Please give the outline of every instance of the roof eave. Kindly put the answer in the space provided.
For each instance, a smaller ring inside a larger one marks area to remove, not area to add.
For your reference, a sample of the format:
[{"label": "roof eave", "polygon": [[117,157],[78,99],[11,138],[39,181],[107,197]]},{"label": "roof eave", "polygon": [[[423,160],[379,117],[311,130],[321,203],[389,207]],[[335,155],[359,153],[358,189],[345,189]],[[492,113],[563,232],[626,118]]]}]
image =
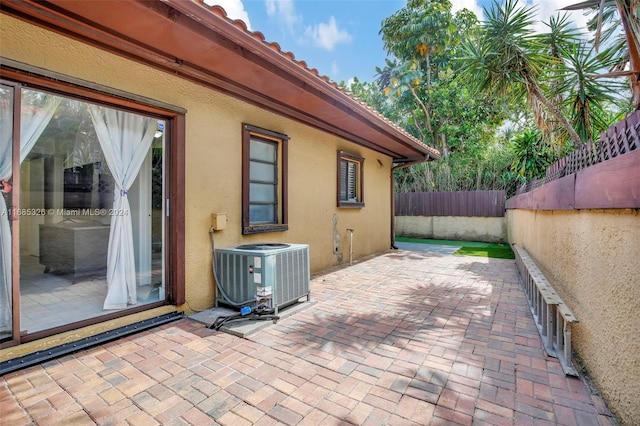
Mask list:
[{"label": "roof eave", "polygon": [[[436,150],[419,141],[369,106],[350,95],[327,77],[321,76],[315,68],[308,68],[305,61],[297,61],[292,52],[282,52],[278,44],[266,42],[261,32],[249,32],[244,22],[240,20],[232,20],[227,17],[223,8],[219,6],[210,7],[197,0],[161,0],[193,19],[201,22],[239,45],[245,46],[255,53],[265,57],[272,63],[324,94],[331,97],[373,124],[382,127],[391,135],[416,150],[417,157],[402,157],[395,159],[400,163],[413,162],[420,158],[432,159],[440,159],[440,153]],[[213,12],[208,15],[200,12],[204,9]],[[212,19],[212,15],[218,16],[224,19]]]},{"label": "roof eave", "polygon": [[[209,7],[196,0],[122,0],[118,2],[91,2],[91,7],[81,0],[60,2],[25,0],[1,1],[2,11],[130,58],[173,73],[331,133],[389,156],[397,163],[407,163],[420,158],[437,159],[440,155],[438,151],[424,144],[325,77],[319,75],[317,70],[308,68],[304,61],[297,61],[290,52],[282,52],[277,43],[267,43],[261,33],[248,31],[244,22],[229,19],[223,9],[217,6]],[[248,67],[274,86],[257,85],[255,80],[242,75],[238,78],[209,58],[208,62],[192,50],[177,44],[170,46],[143,33],[136,33],[137,28],[161,28],[175,37],[190,37],[201,49],[222,50],[241,66]],[[136,11],[136,26],[123,26],[117,11]]]}]

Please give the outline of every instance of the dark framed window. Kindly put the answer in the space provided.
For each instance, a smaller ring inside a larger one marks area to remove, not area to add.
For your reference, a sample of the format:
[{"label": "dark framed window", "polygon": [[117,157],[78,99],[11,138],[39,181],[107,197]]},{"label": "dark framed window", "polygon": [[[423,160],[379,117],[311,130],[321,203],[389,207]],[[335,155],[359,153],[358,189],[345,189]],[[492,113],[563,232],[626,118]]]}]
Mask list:
[{"label": "dark framed window", "polygon": [[287,218],[287,180],[288,136],[275,132],[244,124],[243,128],[242,171],[243,180],[242,209],[243,215],[242,220],[243,234],[283,231],[288,229]]},{"label": "dark framed window", "polygon": [[363,168],[364,158],[342,151],[338,151],[338,189],[337,187],[338,198],[337,203],[338,207],[350,207],[359,208],[364,207],[363,188]]}]

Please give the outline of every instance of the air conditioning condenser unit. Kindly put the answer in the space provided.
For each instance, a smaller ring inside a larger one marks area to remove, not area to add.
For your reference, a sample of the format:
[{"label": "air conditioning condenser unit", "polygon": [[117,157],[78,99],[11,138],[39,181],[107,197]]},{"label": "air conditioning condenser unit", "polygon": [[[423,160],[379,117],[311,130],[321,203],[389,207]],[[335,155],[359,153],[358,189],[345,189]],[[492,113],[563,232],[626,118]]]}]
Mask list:
[{"label": "air conditioning condenser unit", "polygon": [[218,285],[223,291],[216,295],[216,303],[233,305],[248,304],[258,298],[263,297],[270,299],[271,306],[277,314],[278,310],[297,302],[304,296],[310,301],[310,281],[309,246],[305,244],[257,243],[228,248],[216,249],[215,257]]}]

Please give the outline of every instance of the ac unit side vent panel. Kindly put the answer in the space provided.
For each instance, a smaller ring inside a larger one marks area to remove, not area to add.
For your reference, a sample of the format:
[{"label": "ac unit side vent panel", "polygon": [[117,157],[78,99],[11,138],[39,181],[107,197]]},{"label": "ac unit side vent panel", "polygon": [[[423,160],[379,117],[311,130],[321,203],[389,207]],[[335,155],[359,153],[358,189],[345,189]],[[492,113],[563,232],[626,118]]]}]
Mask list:
[{"label": "ac unit side vent panel", "polygon": [[[242,303],[255,297],[255,292],[252,293],[248,285],[246,273],[243,273],[248,270],[250,258],[247,256],[238,256],[231,253],[217,253],[216,258],[216,267],[217,275],[222,285],[224,291],[229,298],[229,302]],[[216,297],[221,298],[221,295],[216,295]]]},{"label": "ac unit side vent panel", "polygon": [[310,286],[309,245],[303,244],[289,244],[284,248],[266,249],[262,247],[258,249],[244,248],[248,246],[216,249],[216,268],[221,287],[231,300],[226,300],[218,294],[217,299],[219,303],[241,303],[253,299],[257,293],[258,287],[270,287],[272,291],[272,305],[276,310],[295,302],[306,295],[309,299]]}]

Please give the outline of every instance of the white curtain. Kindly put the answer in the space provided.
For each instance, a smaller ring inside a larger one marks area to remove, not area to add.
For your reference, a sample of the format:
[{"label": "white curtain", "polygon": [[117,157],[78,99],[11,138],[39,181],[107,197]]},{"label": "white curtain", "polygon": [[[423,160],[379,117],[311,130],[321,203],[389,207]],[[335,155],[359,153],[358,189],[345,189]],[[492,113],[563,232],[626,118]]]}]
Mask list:
[{"label": "white curtain", "polygon": [[115,183],[113,209],[115,213],[111,218],[111,222],[107,261],[107,274],[108,292],[103,305],[103,309],[121,309],[137,302],[134,248],[130,205],[127,195],[151,146],[157,126],[157,120],[104,107],[89,105],[91,116],[107,164],[114,178]]},{"label": "white curtain", "polygon": [[[61,102],[62,98],[47,94],[38,94],[34,97],[39,105],[30,105],[27,101],[22,104],[20,136],[20,163],[22,163],[37,142],[52,118],[56,109]],[[0,215],[0,331],[8,331],[11,327],[11,266],[12,262],[11,249],[11,233],[6,202],[0,193],[0,212],[5,213]],[[12,160],[11,149],[13,142],[13,109],[2,109],[0,116],[0,179],[9,180],[12,175]],[[20,92],[13,94],[20,96]]]}]

